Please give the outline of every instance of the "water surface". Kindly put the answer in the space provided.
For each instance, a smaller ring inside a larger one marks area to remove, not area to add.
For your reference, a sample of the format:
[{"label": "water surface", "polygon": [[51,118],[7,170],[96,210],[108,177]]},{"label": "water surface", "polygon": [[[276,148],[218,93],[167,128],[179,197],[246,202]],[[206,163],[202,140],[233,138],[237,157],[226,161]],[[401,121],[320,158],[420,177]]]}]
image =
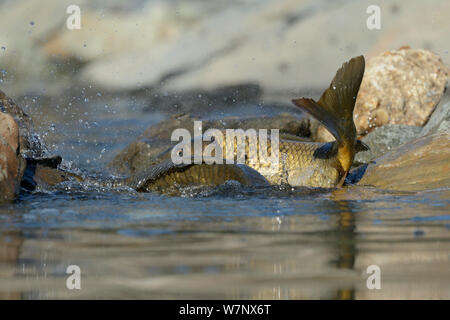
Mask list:
[{"label": "water surface", "polygon": [[[64,183],[51,190],[39,190],[22,194],[15,204],[0,205],[0,298],[47,299],[52,298],[223,299],[301,299],[450,298],[450,189],[413,193],[397,192],[354,186],[338,190],[291,189],[278,187],[249,189],[230,183],[215,188],[185,189],[180,197],[137,193],[127,188],[111,189],[89,184]],[[90,109],[89,121],[61,121],[45,134],[48,143],[72,165],[88,173],[104,173],[106,163],[150,124],[161,120],[162,115],[128,111],[115,117],[99,111],[105,106]],[[66,286],[68,265],[77,265],[82,269],[81,290],[69,290]],[[367,267],[375,264],[381,269],[381,290],[369,290],[366,285]]]}]

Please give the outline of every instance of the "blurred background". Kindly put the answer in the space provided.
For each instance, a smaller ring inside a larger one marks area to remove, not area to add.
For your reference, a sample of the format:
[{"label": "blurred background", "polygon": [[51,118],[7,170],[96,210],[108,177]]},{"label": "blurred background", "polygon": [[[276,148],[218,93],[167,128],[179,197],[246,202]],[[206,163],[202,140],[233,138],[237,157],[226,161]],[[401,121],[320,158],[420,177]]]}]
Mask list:
[{"label": "blurred background", "polygon": [[[434,51],[449,65],[448,36],[450,29],[450,2],[445,0],[376,1],[334,0],[139,0],[122,1],[81,0],[2,0],[0,4],[2,15],[0,22],[0,86],[11,95],[37,94],[42,95],[58,95],[79,83],[110,92],[133,92],[157,88],[163,91],[206,90],[239,84],[257,84],[267,95],[288,93],[298,90],[321,88],[327,85],[337,67],[344,61],[353,56],[363,54],[370,56],[405,45]],[[81,8],[81,28],[72,30],[66,27],[67,7],[74,4]],[[381,8],[381,29],[368,30],[366,23],[370,15],[366,10],[373,3]]]}]

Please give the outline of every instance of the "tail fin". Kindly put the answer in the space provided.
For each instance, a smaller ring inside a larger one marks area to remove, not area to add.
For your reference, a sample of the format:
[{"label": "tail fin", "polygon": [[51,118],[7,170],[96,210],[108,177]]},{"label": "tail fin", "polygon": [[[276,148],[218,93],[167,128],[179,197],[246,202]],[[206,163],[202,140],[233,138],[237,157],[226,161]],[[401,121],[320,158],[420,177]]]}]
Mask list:
[{"label": "tail fin", "polygon": [[317,103],[312,99],[302,98],[293,100],[293,103],[314,117],[325,126],[336,139],[338,146],[350,145],[354,145],[356,138],[356,129],[353,120],[353,112],[356,99],[364,73],[365,65],[365,61],[363,56],[358,56],[343,64],[337,72],[330,85],[324,92]]}]

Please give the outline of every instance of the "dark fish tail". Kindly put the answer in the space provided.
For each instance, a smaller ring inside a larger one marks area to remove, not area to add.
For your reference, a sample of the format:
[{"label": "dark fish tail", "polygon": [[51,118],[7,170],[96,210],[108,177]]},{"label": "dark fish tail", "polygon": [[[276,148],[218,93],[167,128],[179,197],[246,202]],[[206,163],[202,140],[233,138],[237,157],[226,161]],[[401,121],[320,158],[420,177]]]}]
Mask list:
[{"label": "dark fish tail", "polygon": [[318,102],[312,99],[302,98],[293,100],[293,103],[310,114],[323,124],[336,139],[334,149],[337,149],[336,158],[342,172],[344,178],[351,166],[356,152],[364,150],[366,146],[356,140],[356,128],[353,119],[353,112],[356,99],[364,73],[365,65],[365,61],[363,56],[358,56],[343,64],[337,72],[330,85],[324,92]]}]

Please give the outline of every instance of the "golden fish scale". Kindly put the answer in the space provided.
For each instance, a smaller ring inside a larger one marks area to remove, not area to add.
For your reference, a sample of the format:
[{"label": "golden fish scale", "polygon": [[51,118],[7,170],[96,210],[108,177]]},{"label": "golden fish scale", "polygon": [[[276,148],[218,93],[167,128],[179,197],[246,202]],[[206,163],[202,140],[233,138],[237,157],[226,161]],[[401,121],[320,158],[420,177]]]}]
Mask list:
[{"label": "golden fish scale", "polygon": [[[274,165],[268,161],[261,161],[259,154],[259,143],[256,143],[256,161],[252,162],[249,156],[249,142],[247,138],[245,141],[245,153],[247,156],[245,160],[245,164],[259,172],[262,175],[272,184],[288,183],[293,186],[326,187],[334,187],[339,180],[339,171],[334,167],[335,158],[325,159],[314,157],[314,152],[324,144],[320,143],[285,140],[280,140],[279,145],[279,154],[278,165]],[[237,140],[225,139],[225,143],[223,147],[223,154],[226,155],[227,146],[230,150],[234,150],[235,158],[237,154]],[[267,154],[270,160],[271,150],[270,138],[267,141]],[[233,146],[229,146],[232,142]]]}]

